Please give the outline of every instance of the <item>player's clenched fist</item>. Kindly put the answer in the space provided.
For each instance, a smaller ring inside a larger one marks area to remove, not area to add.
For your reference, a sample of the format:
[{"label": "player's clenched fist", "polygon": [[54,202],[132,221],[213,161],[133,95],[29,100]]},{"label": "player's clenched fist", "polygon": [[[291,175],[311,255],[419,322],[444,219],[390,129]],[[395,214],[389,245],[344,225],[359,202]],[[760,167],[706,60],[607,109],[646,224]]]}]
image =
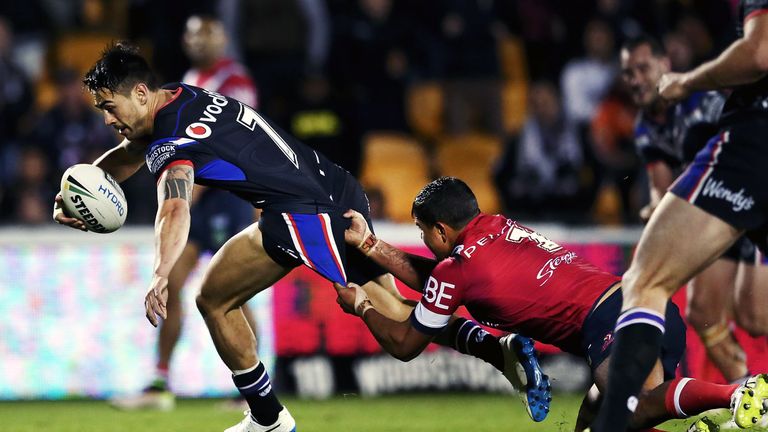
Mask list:
[{"label": "player's clenched fist", "polygon": [[159,323],[158,316],[162,317],[164,320],[167,316],[167,311],[166,307],[168,296],[168,292],[167,288],[168,282],[168,278],[163,276],[154,275],[149,289],[145,297],[145,304],[146,316],[147,318],[153,326],[157,327]]},{"label": "player's clenched fist", "polygon": [[347,287],[345,287],[338,283],[333,283],[338,295],[337,302],[346,313],[362,317],[366,310],[373,308],[373,305],[365,292],[359,285],[350,282]]},{"label": "player's clenched fist", "polygon": [[350,220],[350,226],[345,231],[345,241],[349,244],[357,247],[363,253],[368,256],[372,253],[374,247],[378,242],[378,240],[369,227],[366,220],[359,212],[350,209],[343,215]]},{"label": "player's clenched fist", "polygon": [[675,102],[687,97],[690,93],[686,83],[687,79],[687,75],[682,73],[665,73],[660,79],[658,85],[658,91],[660,96],[664,99],[671,102]]}]

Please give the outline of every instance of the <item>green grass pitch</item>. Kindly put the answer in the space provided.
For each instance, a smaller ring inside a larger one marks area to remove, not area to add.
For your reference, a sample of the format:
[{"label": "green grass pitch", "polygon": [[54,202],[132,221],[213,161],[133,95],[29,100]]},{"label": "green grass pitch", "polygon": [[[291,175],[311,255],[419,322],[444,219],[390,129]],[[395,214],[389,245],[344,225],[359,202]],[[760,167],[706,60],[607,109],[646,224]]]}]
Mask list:
[{"label": "green grass pitch", "polygon": [[[542,423],[534,423],[528,419],[519,400],[515,396],[480,394],[421,394],[392,396],[368,399],[357,396],[337,397],[329,400],[317,401],[282,398],[297,420],[298,432],[388,431],[405,432],[455,431],[492,432],[506,431],[515,432],[549,432],[572,431],[581,395],[556,394],[549,417]],[[179,400],[176,410],[169,412],[120,412],[110,408],[104,401],[73,401],[0,402],[0,432],[202,432],[221,431],[242,419],[241,412],[221,410],[218,400]],[[663,428],[672,432],[685,431],[691,420],[666,423]]]}]

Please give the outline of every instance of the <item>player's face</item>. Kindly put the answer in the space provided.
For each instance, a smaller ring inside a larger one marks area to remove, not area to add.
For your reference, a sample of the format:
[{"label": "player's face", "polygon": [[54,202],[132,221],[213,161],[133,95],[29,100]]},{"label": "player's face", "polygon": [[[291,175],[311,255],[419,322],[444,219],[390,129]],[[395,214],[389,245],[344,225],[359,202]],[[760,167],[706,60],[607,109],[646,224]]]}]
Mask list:
[{"label": "player's face", "polygon": [[106,90],[102,90],[94,95],[95,105],[104,115],[105,124],[112,127],[121,135],[130,140],[134,140],[151,134],[151,121],[148,121],[149,113],[147,103],[147,93],[140,89],[137,90],[138,84],[129,93],[113,92]]},{"label": "player's face", "polygon": [[652,51],[650,46],[646,45],[641,45],[630,51],[625,49],[621,50],[621,67],[622,79],[630,90],[634,102],[638,107],[646,108],[652,105],[658,98],[658,94],[657,85],[662,75],[670,70],[669,61],[665,56],[655,56]]},{"label": "player's face", "polygon": [[445,239],[444,233],[442,233],[437,225],[431,226],[423,223],[417,218],[415,218],[415,223],[420,230],[422,239],[425,244],[438,260],[442,260],[449,256],[452,248]]}]

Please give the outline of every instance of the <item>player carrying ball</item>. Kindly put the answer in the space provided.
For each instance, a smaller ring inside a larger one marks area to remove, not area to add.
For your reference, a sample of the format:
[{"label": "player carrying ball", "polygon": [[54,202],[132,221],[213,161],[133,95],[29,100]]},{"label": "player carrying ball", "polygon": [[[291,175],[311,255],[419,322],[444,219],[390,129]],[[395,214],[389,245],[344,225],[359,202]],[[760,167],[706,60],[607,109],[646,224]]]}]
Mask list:
[{"label": "player carrying ball", "polygon": [[[151,283],[145,298],[146,318],[154,325],[167,316],[168,278],[187,241],[190,225],[190,204],[194,183],[227,190],[263,210],[261,219],[227,241],[212,258],[196,300],[220,357],[233,373],[233,381],[251,409],[242,421],[227,432],[295,431],[295,420],[278,400],[266,370],[256,354],[256,340],[240,308],[252,296],[269,287],[297,266],[304,264],[334,283],[359,283],[376,306],[392,319],[406,319],[412,308],[398,292],[391,275],[344,242],[344,231],[351,223],[342,215],[351,207],[368,219],[368,200],[359,183],[348,172],[282,130],[251,107],[233,98],[182,83],[172,83],[161,87],[144,58],[130,45],[119,43],[108,48],[83,80],[94,98],[96,107],[103,112],[105,123],[118,131],[126,140],[93,162],[122,183],[145,164],[157,180],[158,211],[155,226],[156,255]],[[549,389],[534,356],[523,344],[502,343],[467,319],[454,318],[443,336],[445,344],[493,364],[514,382],[516,369],[521,366],[533,380],[526,383],[528,394],[540,399],[534,419],[547,414]],[[83,222],[66,216],[58,208],[53,216],[57,222],[83,230]]]}]

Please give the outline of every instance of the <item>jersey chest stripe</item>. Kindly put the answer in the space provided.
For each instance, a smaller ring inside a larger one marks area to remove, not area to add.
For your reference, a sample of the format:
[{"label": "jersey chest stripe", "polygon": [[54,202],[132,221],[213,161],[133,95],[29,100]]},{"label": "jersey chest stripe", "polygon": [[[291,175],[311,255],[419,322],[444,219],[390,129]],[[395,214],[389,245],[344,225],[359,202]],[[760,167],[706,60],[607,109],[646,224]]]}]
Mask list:
[{"label": "jersey chest stripe", "polygon": [[193,89],[182,83],[181,82],[181,86],[193,93],[193,97],[182,104],[179,108],[177,112],[177,116],[176,123],[172,136],[176,136],[179,128],[181,117],[183,110],[188,104],[196,99],[198,95]]},{"label": "jersey chest stripe", "polygon": [[330,224],[330,219],[328,214],[323,213],[317,215],[320,220],[326,244],[328,245],[328,247],[332,252],[332,257],[336,266],[342,277],[345,282],[347,280],[344,268],[342,264],[338,250],[335,241],[331,240],[330,233],[332,233],[332,228]]}]

